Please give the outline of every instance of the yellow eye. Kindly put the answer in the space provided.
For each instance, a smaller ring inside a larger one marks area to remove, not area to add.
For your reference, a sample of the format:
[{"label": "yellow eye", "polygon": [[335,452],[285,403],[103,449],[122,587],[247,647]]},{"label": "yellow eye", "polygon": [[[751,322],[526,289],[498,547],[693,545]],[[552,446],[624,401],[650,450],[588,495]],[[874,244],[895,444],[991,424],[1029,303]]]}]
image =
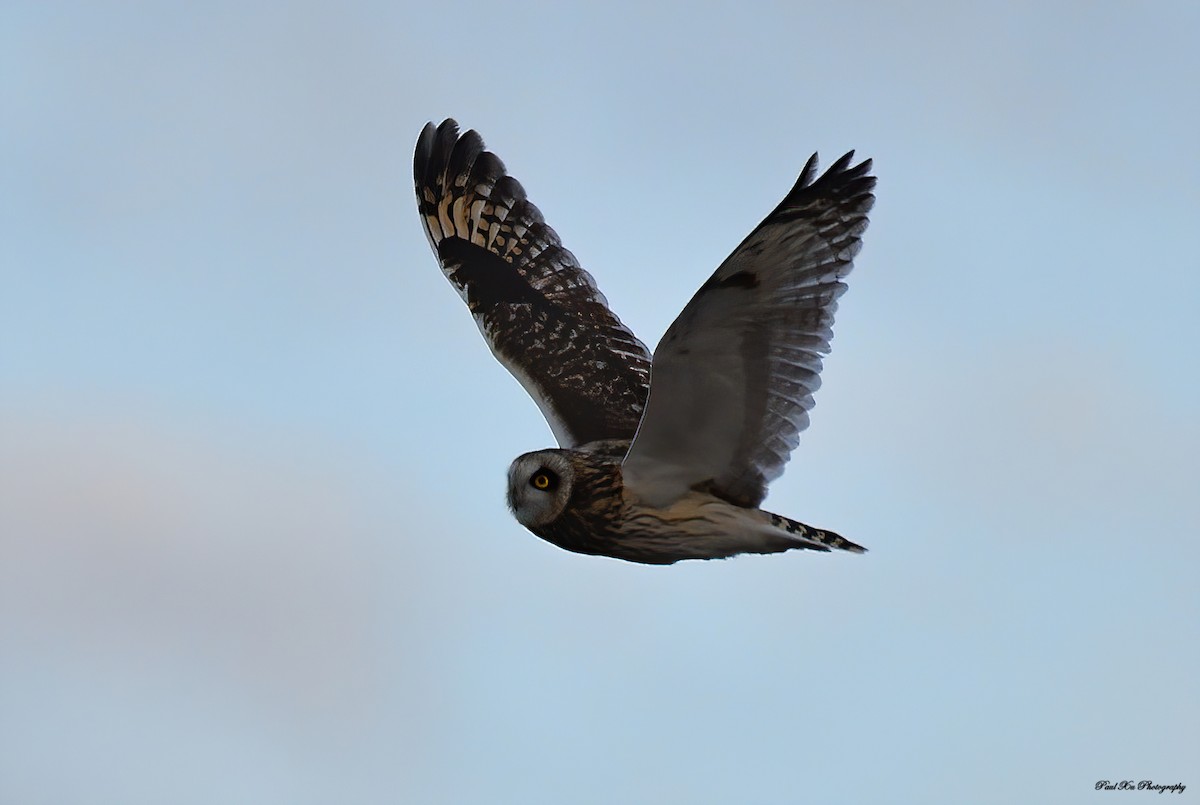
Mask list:
[{"label": "yellow eye", "polygon": [[531,483],[536,489],[545,490],[551,486],[551,480],[548,474],[544,472],[540,472],[531,477]]}]

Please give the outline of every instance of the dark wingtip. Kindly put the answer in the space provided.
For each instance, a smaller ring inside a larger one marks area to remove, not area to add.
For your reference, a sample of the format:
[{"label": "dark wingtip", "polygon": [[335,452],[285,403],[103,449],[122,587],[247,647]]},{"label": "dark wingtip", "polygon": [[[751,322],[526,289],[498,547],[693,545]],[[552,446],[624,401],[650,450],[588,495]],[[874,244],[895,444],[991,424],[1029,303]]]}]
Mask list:
[{"label": "dark wingtip", "polygon": [[805,164],[790,194],[802,189],[812,183],[817,174],[819,160],[819,156],[818,152],[814,152],[809,158]]},{"label": "dark wingtip", "polygon": [[438,184],[444,174],[445,167],[459,135],[458,123],[452,118],[448,118],[434,128],[431,122],[422,131],[414,158],[414,176],[417,186]]},{"label": "dark wingtip", "polygon": [[[817,179],[819,154],[815,151],[806,162],[795,184],[790,192],[789,196],[814,185],[824,182],[829,183],[844,183],[854,179],[866,177],[873,165],[873,160],[868,158],[857,165],[851,166],[855,153],[853,149],[844,154],[837,160]],[[875,177],[869,177],[873,183]]]},{"label": "dark wingtip", "polygon": [[455,142],[449,155],[445,170],[445,175],[448,182],[459,178],[464,182],[468,179],[468,175],[477,158],[483,153],[485,147],[482,138],[474,129],[464,132]]},{"label": "dark wingtip", "polygon": [[437,129],[431,120],[422,128],[415,146],[413,167],[415,183],[419,186],[423,181],[432,157],[433,146],[436,136]]},{"label": "dark wingtip", "polygon": [[876,181],[876,177],[870,174],[873,167],[873,159],[868,158],[852,166],[855,150],[850,150],[832,165],[822,178],[829,177],[831,182],[835,181],[841,185],[848,186],[855,182],[867,189],[874,188]]},{"label": "dark wingtip", "polygon": [[852,166],[855,150],[850,150],[844,154],[817,178],[817,154],[815,153],[809,158],[796,183],[781,203],[780,208],[799,203],[801,199],[824,195],[844,197],[864,197],[863,201],[869,204],[873,197],[867,199],[876,184],[876,179],[870,172],[874,163],[870,158]]}]

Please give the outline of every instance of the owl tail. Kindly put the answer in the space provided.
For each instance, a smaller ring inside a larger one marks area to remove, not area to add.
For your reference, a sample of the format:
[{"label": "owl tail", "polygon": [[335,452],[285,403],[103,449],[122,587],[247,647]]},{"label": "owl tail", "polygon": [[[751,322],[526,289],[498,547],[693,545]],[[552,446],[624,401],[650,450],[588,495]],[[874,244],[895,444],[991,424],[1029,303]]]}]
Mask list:
[{"label": "owl tail", "polygon": [[763,511],[772,526],[787,533],[794,539],[805,544],[794,546],[822,551],[828,551],[832,549],[843,550],[856,553],[865,553],[867,549],[848,540],[836,533],[815,528],[783,516]]}]

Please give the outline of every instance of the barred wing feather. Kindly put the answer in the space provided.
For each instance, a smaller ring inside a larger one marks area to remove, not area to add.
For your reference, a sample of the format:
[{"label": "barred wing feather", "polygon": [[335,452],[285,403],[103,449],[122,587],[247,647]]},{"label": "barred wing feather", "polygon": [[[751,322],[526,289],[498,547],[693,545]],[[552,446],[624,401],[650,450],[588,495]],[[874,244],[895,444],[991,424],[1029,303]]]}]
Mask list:
[{"label": "barred wing feather", "polygon": [[591,277],[568,250],[497,156],[485,149],[481,137],[473,130],[460,135],[456,122],[448,119],[436,127],[431,123],[422,130],[415,149],[414,179],[421,220],[444,273],[463,298],[494,355],[517,379],[540,407],[561,447],[577,447],[595,440],[632,438],[644,409],[649,383],[650,355],[646,348],[613,313]]}]

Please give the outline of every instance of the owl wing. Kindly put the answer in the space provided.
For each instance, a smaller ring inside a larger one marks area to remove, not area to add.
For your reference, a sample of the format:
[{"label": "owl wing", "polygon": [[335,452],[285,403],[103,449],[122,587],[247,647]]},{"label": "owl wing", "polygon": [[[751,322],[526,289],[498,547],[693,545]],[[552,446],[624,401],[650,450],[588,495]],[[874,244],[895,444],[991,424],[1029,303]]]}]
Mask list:
[{"label": "owl wing", "polygon": [[874,201],[870,159],[853,167],[851,151],[816,180],[816,154],[809,160],[794,187],[772,213],[735,249],[690,301],[660,341],[654,353],[650,394],[644,417],[622,467],[626,485],[653,505],[665,505],[693,489],[702,489],[738,505],[756,507],[765,496],[767,485],[780,475],[808,420],[825,354],[829,353],[835,309],[868,222],[867,215]]},{"label": "owl wing", "polygon": [[460,135],[456,121],[448,119],[438,126],[427,124],[418,138],[414,159],[415,187],[422,224],[444,272],[468,306],[491,351],[536,401],[561,447],[575,447],[595,440],[632,438],[642,415],[649,387],[650,356],[646,346],[613,314],[591,276],[568,250],[497,156],[485,149],[481,137],[473,130]]}]

